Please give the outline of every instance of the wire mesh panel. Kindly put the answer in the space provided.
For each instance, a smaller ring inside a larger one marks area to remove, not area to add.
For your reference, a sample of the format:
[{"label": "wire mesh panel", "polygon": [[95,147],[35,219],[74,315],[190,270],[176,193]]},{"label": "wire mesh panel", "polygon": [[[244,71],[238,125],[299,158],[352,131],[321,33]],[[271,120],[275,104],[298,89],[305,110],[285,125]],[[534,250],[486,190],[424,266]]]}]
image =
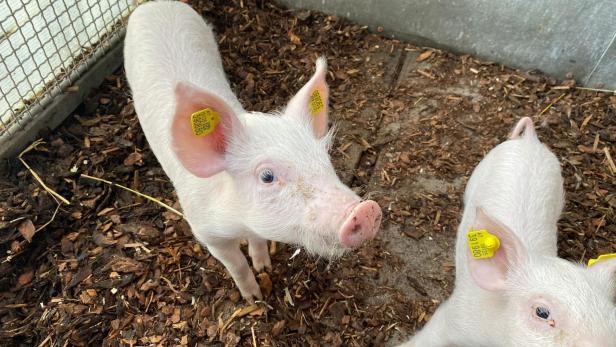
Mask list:
[{"label": "wire mesh panel", "polygon": [[96,59],[104,54],[120,38],[129,13],[133,8],[131,0],[0,0],[0,136],[8,136],[32,120],[52,101],[53,97],[70,86]]}]

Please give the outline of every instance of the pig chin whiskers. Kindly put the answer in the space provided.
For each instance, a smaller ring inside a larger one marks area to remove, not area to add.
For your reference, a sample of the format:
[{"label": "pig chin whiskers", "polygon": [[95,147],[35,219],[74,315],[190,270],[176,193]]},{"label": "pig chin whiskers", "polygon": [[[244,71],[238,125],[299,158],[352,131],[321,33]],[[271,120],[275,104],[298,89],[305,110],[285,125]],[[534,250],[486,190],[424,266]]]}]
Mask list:
[{"label": "pig chin whiskers", "polygon": [[346,250],[340,243],[337,238],[337,235],[308,229],[300,227],[299,226],[297,230],[301,244],[309,254],[317,256],[320,258],[325,258],[330,260],[334,260],[340,258],[344,254]]}]

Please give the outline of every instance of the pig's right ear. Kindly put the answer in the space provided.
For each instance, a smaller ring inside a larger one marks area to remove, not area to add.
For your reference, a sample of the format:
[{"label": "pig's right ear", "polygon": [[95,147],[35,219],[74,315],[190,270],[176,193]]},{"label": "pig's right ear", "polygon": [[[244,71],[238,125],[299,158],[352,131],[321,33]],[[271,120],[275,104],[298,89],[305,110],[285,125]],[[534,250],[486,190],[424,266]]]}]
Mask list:
[{"label": "pig's right ear", "polygon": [[615,292],[616,290],[616,257],[606,259],[598,261],[592,265],[588,266],[588,269],[593,273],[599,276],[612,283]]},{"label": "pig's right ear", "polygon": [[493,257],[484,259],[475,259],[472,255],[470,249],[467,248],[467,257],[470,274],[474,281],[480,288],[490,291],[499,291],[504,289],[508,273],[512,269],[519,267],[527,259],[527,252],[525,248],[517,237],[512,231],[497,220],[488,215],[482,208],[477,208],[473,228],[476,230],[486,230],[490,233],[498,237],[500,241],[500,246],[495,252]]},{"label": "pig's right ear", "polygon": [[326,82],[327,68],[327,63],[325,57],[320,57],[316,62],[316,71],[310,79],[289,102],[284,113],[297,118],[301,121],[310,121],[314,134],[317,138],[321,138],[327,134],[328,130],[328,111],[329,89]]},{"label": "pig's right ear", "polygon": [[[200,177],[209,177],[226,169],[225,155],[228,141],[232,136],[237,136],[241,129],[241,124],[232,110],[225,102],[218,97],[199,88],[191,83],[182,81],[177,83],[175,90],[176,105],[171,128],[171,145],[174,152],[184,167],[194,175]],[[204,109],[209,109],[219,115],[220,121],[213,130],[206,135],[198,136],[193,133],[193,127],[191,121],[191,114]]]}]

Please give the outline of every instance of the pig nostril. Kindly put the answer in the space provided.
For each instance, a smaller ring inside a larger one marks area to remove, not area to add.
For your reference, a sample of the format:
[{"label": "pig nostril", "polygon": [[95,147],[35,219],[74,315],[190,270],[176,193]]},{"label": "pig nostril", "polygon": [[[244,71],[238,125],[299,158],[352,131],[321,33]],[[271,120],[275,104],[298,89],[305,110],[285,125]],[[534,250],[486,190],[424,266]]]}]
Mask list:
[{"label": "pig nostril", "polygon": [[346,220],[340,230],[340,237],[343,244],[347,247],[355,248],[365,241],[372,239],[378,231],[382,220],[382,214],[380,209],[377,204],[369,199],[349,208],[350,212]]}]

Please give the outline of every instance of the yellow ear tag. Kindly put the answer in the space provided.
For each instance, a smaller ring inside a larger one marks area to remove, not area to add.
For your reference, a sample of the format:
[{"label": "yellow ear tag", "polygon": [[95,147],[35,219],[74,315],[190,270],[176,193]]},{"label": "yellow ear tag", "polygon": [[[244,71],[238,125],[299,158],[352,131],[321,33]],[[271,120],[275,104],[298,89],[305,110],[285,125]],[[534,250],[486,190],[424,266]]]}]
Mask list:
[{"label": "yellow ear tag", "polygon": [[472,230],[472,228],[469,228],[469,232],[467,234],[468,245],[472,255],[476,259],[485,259],[493,257],[495,252],[500,246],[500,241],[498,237],[490,233],[486,230]]},{"label": "yellow ear tag", "polygon": [[324,109],[324,104],[318,89],[315,89],[311,95],[309,101],[309,112],[311,116],[313,116],[320,112]]},{"label": "yellow ear tag", "polygon": [[597,258],[593,259],[589,259],[587,266],[589,267],[598,262],[604,260],[612,258],[616,258],[616,253],[611,253],[607,254],[601,255]]},{"label": "yellow ear tag", "polygon": [[218,113],[209,108],[204,109],[196,112],[191,115],[191,125],[194,136],[204,136],[209,134],[214,131],[216,127],[220,121],[220,117]]}]

